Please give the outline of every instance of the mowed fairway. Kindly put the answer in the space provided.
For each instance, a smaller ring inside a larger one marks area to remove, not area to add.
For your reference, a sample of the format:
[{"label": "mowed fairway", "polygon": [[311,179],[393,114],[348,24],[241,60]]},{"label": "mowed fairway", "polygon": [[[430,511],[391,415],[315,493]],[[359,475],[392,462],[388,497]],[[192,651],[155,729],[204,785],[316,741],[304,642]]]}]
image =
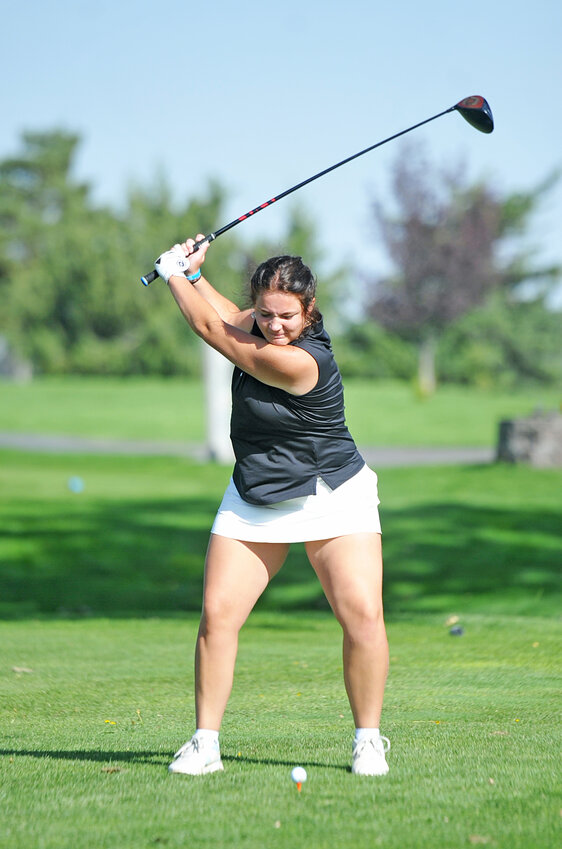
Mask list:
[{"label": "mowed fairway", "polygon": [[[243,632],[235,687],[223,730],[224,772],[196,779],[166,773],[173,752],[191,733],[193,708],[191,657],[196,631],[195,617],[144,620],[26,621],[1,624],[2,731],[0,753],[3,818],[0,845],[12,849],[97,849],[101,847],[303,847],[468,847],[479,844],[508,849],[553,848],[560,830],[558,704],[556,672],[557,624],[549,619],[469,616],[464,619],[465,635],[452,638],[442,616],[389,621],[392,664],[382,728],[392,741],[389,776],[377,779],[357,778],[349,772],[352,721],[342,685],[338,626],[327,613],[261,613],[254,614]],[[295,764],[305,765],[309,778],[299,795],[289,775]]]},{"label": "mowed fairway", "polygon": [[[392,739],[389,777],[359,780],[348,772],[353,725],[341,678],[340,633],[298,545],[243,631],[235,687],[223,730],[224,773],[194,780],[166,773],[172,754],[193,732],[192,659],[201,591],[202,566],[209,525],[230,471],[223,467],[162,458],[46,456],[4,451],[0,456],[0,558],[2,573],[0,777],[3,819],[0,846],[12,849],[97,849],[103,847],[355,847],[491,847],[552,849],[560,825],[559,678],[560,599],[559,472],[494,466],[385,469],[380,474],[386,562],[386,601],[392,662],[381,731]],[[290,769],[300,763],[310,776],[300,795],[290,780]],[[71,476],[81,476],[85,490],[75,495],[66,485]],[[456,637],[449,634],[451,616],[458,617],[465,634]]]},{"label": "mowed fairway", "polygon": [[[0,381],[0,432],[73,435],[89,437],[198,442],[204,439],[204,393],[201,381],[181,379],[46,377],[25,385]],[[345,383],[346,414],[353,436],[360,445],[493,446],[496,440],[498,422],[503,418],[528,415],[538,408],[546,410],[560,408],[560,393],[558,387],[544,387],[502,390],[444,386],[431,399],[420,400],[407,383],[393,381],[371,381],[347,379]]]}]

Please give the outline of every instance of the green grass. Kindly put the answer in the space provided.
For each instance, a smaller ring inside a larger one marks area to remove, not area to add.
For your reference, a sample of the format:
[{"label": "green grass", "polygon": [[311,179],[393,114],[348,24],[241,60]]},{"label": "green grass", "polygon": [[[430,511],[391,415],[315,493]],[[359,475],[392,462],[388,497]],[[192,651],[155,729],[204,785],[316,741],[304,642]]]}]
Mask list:
[{"label": "green grass", "polygon": [[0,431],[55,434],[108,438],[201,441],[204,437],[204,397],[202,384],[193,380],[136,378],[125,379],[64,377],[38,379],[26,384],[0,382]]},{"label": "green grass", "polygon": [[[200,382],[178,379],[89,379],[67,377],[36,380],[29,384],[0,383],[0,431],[24,433],[42,433],[97,437],[199,442],[204,438],[204,405],[203,388]],[[357,442],[363,445],[455,445],[488,446],[496,443],[498,422],[504,418],[527,415],[537,408],[559,409],[561,399],[559,391],[553,388],[526,389],[517,391],[488,391],[451,386],[442,386],[433,398],[421,402],[408,384],[385,381],[350,381],[345,382],[348,423]]]},{"label": "green grass", "polygon": [[[560,630],[553,619],[482,616],[464,616],[465,636],[451,638],[442,616],[390,618],[391,669],[381,730],[392,740],[389,775],[381,779],[360,779],[349,774],[352,721],[342,685],[339,628],[331,616],[323,613],[254,613],[242,633],[235,685],[221,737],[226,772],[195,779],[169,775],[166,768],[175,749],[192,733],[192,654],[196,630],[195,617],[137,620],[23,621],[0,624],[2,659],[0,667],[0,795],[2,802],[1,848],[11,849],[142,849],[146,847],[313,847],[319,849],[380,846],[389,849],[449,849],[485,845],[499,849],[551,849],[558,844],[560,815],[559,698],[556,658]],[[296,763],[307,767],[309,779],[299,796],[288,774]]]},{"label": "green grass", "polygon": [[[560,499],[562,472],[500,465],[384,469],[379,474],[385,557],[385,597],[392,661],[381,730],[391,738],[390,774],[382,779],[357,779],[348,772],[352,723],[342,681],[340,635],[300,545],[292,553],[242,632],[235,685],[222,733],[225,772],[194,780],[166,773],[172,753],[192,733],[192,657],[202,590],[202,565],[210,524],[231,470],[224,467],[162,457],[55,456],[0,451],[0,698],[0,847],[7,849],[138,849],[154,847],[223,847],[448,849],[485,845],[499,849],[552,849],[558,842],[560,799],[559,719]],[[104,414],[108,430],[135,407],[128,394],[90,401],[92,416]],[[38,432],[67,409],[68,395],[35,408]],[[152,421],[146,383],[138,383],[138,413],[143,428]],[[288,775],[296,763],[307,767],[309,779],[299,796]],[[447,622],[454,613],[466,630],[462,637],[451,637]],[[82,477],[85,491],[74,495],[67,486],[70,476]],[[175,422],[174,412],[162,401],[162,423]],[[164,399],[166,387],[154,385],[157,395]]]},{"label": "green grass", "polygon": [[[1,616],[102,614],[129,615],[200,609],[203,561],[210,525],[231,471],[224,467],[158,457],[132,457],[31,455],[0,451],[0,562],[2,566]],[[385,563],[385,603],[388,613],[474,613],[558,615],[561,601],[559,571],[562,554],[560,531],[561,470],[536,470],[520,466],[485,465],[384,469],[379,472]],[[294,546],[284,568],[259,604],[266,609],[325,609],[326,603],[301,546]],[[86,485],[81,495],[71,493],[66,485],[71,476],[80,476]]]}]

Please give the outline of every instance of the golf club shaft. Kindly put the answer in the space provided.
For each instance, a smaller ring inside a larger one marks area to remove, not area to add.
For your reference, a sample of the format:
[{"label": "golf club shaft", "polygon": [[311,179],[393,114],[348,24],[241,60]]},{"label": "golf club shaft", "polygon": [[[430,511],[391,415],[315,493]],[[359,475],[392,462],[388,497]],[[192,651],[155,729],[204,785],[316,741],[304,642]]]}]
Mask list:
[{"label": "golf club shaft", "polygon": [[[198,250],[204,243],[211,242],[219,236],[253,215],[272,205],[272,204],[332,171],[367,153],[452,111],[457,107],[453,106],[433,116],[370,146],[317,173],[258,206],[214,232],[194,243],[194,251]],[[159,275],[154,270],[141,277],[141,281],[145,286],[150,284]]]}]

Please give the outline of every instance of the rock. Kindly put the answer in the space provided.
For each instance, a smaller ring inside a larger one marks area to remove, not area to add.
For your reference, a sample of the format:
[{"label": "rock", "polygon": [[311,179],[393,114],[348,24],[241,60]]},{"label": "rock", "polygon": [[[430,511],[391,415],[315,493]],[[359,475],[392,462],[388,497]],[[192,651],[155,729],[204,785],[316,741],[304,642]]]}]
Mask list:
[{"label": "rock", "polygon": [[562,467],[562,414],[556,411],[535,412],[530,417],[501,421],[499,427],[497,454],[497,460],[512,463],[527,463],[536,468],[543,468]]}]

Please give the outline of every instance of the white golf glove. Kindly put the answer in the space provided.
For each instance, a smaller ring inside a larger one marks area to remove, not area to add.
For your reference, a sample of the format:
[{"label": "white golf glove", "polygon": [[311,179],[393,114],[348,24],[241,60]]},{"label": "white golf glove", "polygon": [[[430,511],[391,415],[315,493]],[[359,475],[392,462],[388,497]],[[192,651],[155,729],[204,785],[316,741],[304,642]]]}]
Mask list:
[{"label": "white golf glove", "polygon": [[190,266],[189,261],[179,246],[174,246],[172,249],[165,252],[155,261],[155,269],[159,276],[162,277],[167,284],[171,276],[184,276],[188,271]]}]

